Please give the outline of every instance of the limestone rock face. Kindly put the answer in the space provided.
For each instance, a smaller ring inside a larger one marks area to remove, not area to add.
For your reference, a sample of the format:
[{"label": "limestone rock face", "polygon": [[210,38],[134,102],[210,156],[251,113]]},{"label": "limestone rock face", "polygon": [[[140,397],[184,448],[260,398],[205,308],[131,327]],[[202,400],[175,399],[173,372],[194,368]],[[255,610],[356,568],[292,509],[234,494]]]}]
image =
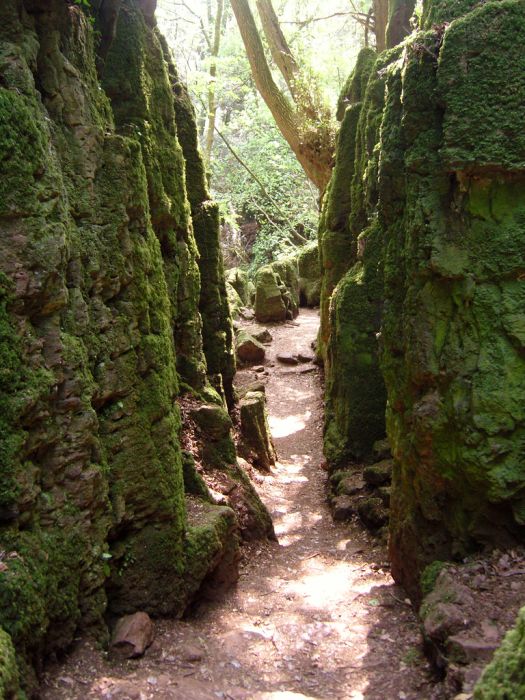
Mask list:
[{"label": "limestone rock face", "polygon": [[432,560],[458,558],[480,545],[522,542],[525,530],[525,478],[522,466],[525,423],[525,358],[523,354],[523,297],[525,177],[525,63],[525,6],[518,0],[475,2],[425,2],[422,31],[414,33],[405,46],[382,53],[372,67],[370,54],[362,54],[348,87],[333,176],[326,195],[320,228],[320,258],[323,272],[319,350],[325,361],[326,381],[325,455],[333,466],[370,455],[386,424],[394,461],[391,496],[390,545],[393,575],[418,599],[419,573]]},{"label": "limestone rock face", "polygon": [[[105,56],[95,56],[93,28],[79,7],[61,0],[4,0],[0,5],[0,357],[0,550],[6,554],[0,573],[0,625],[9,639],[0,639],[3,662],[14,644],[25,689],[31,690],[31,664],[39,665],[41,656],[67,647],[79,630],[97,630],[103,639],[105,610],[120,614],[142,611],[180,615],[207,575],[228,559],[235,571],[235,519],[231,511],[207,506],[213,526],[192,525],[188,519],[180,449],[181,422],[177,402],[180,380],[197,392],[207,392],[210,380],[221,395],[231,399],[234,367],[231,332],[219,247],[217,209],[206,192],[192,111],[154,22],[154,1],[123,0],[116,25],[106,26],[103,13],[98,19]],[[1,671],[2,690],[16,686],[17,672]]]},{"label": "limestone rock face", "polygon": [[264,392],[250,391],[245,396],[240,403],[241,432],[242,436],[241,449],[241,454],[261,470],[267,471],[275,464],[276,456],[268,424]]},{"label": "limestone rock face", "polygon": [[321,282],[321,273],[319,261],[319,250],[317,240],[300,249],[298,253],[298,263],[299,285],[300,303],[302,306],[313,307],[318,306],[320,302]]},{"label": "limestone rock face", "polygon": [[237,359],[242,363],[247,364],[257,364],[263,361],[265,357],[265,348],[257,339],[244,330],[241,330],[237,335],[235,343]]},{"label": "limestone rock face", "polygon": [[[520,277],[525,261],[525,143],[523,139],[525,116],[519,104],[525,99],[525,9],[522,2],[487,2],[451,22],[442,35],[435,27],[426,38],[439,60],[421,59],[417,43],[409,52],[405,68],[392,70],[388,80],[388,99],[382,126],[383,165],[379,181],[383,210],[385,250],[385,311],[383,319],[383,369],[388,392],[387,422],[395,460],[392,495],[391,549],[394,577],[415,589],[414,573],[431,560],[458,557],[480,543],[496,544],[523,539],[525,524],[525,482],[522,435],[525,429],[525,361],[521,331],[524,292]],[[506,98],[506,84],[513,85],[511,99]]]},{"label": "limestone rock face", "polygon": [[321,300],[321,322],[318,346],[318,352],[324,360],[326,381],[325,452],[330,465],[343,465],[347,460],[367,458],[372,452],[374,442],[384,437],[386,393],[379,365],[379,344],[377,336],[380,328],[383,287],[382,262],[382,234],[376,219],[370,214],[378,205],[378,152],[375,146],[378,141],[384,104],[385,71],[395,56],[391,52],[375,59],[370,49],[363,49],[347,86],[344,99],[347,106],[343,116],[334,171],[326,196],[319,229],[319,250],[322,273]]},{"label": "limestone rock face", "polygon": [[297,316],[299,307],[299,282],[297,260],[296,256],[277,261],[258,270],[255,280],[255,316],[260,323],[275,322],[282,322],[288,319],[292,319]]},{"label": "limestone rock face", "polygon": [[226,281],[237,293],[243,306],[248,307],[252,305],[255,291],[254,285],[250,280],[246,271],[245,271],[240,268],[233,268],[226,271]]},{"label": "limestone rock face", "polygon": [[285,321],[287,317],[287,308],[284,296],[286,292],[281,281],[269,266],[260,269],[257,274],[256,282],[255,313],[257,320],[262,323],[274,321],[279,322]]}]

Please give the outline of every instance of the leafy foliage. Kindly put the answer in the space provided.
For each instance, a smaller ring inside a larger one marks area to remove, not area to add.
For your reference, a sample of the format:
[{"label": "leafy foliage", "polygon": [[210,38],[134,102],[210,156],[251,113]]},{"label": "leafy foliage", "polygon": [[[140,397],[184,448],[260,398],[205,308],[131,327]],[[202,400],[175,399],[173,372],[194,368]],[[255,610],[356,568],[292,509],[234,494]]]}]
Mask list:
[{"label": "leafy foliage", "polygon": [[[251,264],[253,269],[288,252],[316,236],[318,216],[318,193],[307,180],[295,157],[279,132],[269,111],[257,92],[237,27],[227,2],[220,56],[217,60],[216,89],[219,101],[218,128],[238,157],[251,171],[256,179],[246,170],[217,133],[209,167],[212,193],[220,204],[227,264]],[[347,0],[274,0],[275,8],[307,84],[303,88],[311,94],[311,85],[317,83],[323,87],[314,96],[318,111],[325,115],[326,129],[321,129],[318,121],[305,124],[301,137],[306,142],[331,138],[331,111],[362,42],[362,33],[352,19]],[[159,0],[157,14],[160,26],[173,50],[178,67],[192,94],[196,108],[201,139],[205,130],[210,61],[209,41],[212,34],[215,2],[196,0],[191,3]],[[275,71],[275,77],[281,88],[286,89],[282,77]],[[369,0],[362,0],[357,6],[369,6]]]}]

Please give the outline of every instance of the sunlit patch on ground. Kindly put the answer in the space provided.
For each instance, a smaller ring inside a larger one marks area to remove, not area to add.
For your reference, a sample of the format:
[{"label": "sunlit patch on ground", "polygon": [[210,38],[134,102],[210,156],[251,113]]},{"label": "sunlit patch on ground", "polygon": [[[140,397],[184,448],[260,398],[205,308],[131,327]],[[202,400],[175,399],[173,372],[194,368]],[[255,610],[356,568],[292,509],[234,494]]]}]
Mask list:
[{"label": "sunlit patch on ground", "polygon": [[284,417],[270,416],[269,423],[272,436],[277,439],[289,436],[304,430],[311,417],[311,411],[307,411],[302,414],[288,415]]}]

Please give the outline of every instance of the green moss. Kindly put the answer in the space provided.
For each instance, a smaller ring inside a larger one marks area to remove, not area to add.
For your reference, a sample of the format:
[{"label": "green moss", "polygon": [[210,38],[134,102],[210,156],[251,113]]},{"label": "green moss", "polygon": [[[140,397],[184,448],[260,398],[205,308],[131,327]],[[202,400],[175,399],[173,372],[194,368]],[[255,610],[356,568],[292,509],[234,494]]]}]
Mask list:
[{"label": "green moss", "polygon": [[333,464],[339,464],[350,458],[360,458],[372,452],[374,443],[384,435],[385,389],[379,366],[377,335],[382,289],[381,246],[381,231],[377,227],[367,231],[364,255],[343,278],[334,291],[331,303],[331,335],[327,351],[326,374],[325,441],[324,448],[328,461]]},{"label": "green moss", "polygon": [[442,569],[446,566],[446,562],[436,560],[424,568],[423,572],[421,573],[420,584],[421,594],[423,597],[431,593],[434,588],[437,579]]},{"label": "green moss", "polygon": [[523,700],[525,696],[525,608],[523,608],[518,615],[515,627],[507,633],[500,647],[495,653],[493,659],[486,669],[475,687],[473,696],[474,700]]},{"label": "green moss", "polygon": [[200,280],[199,310],[202,316],[203,325],[202,332],[204,353],[206,357],[208,373],[216,389],[224,392],[227,403],[231,407],[234,401],[233,386],[233,379],[235,372],[235,360],[233,350],[233,336],[220,241],[220,227],[218,206],[212,202],[207,188],[204,164],[199,150],[195,112],[186,88],[182,83],[173,64],[165,41],[162,38],[164,56],[168,66],[173,93],[178,138],[181,145],[185,163],[186,186],[190,203],[195,239],[199,254],[198,261]]},{"label": "green moss", "polygon": [[14,698],[21,697],[19,693],[20,689],[19,684],[19,670],[17,664],[15,650],[11,639],[8,633],[0,628],[0,697],[10,700]]},{"label": "green moss", "polygon": [[423,5],[422,24],[425,29],[431,29],[433,25],[437,25],[455,20],[462,17],[483,4],[480,0],[424,0]]},{"label": "green moss", "polygon": [[489,168],[522,171],[525,166],[525,118],[522,107],[525,100],[525,61],[522,38],[525,31],[525,10],[520,0],[502,0],[485,3],[454,22],[445,33],[443,45],[439,59],[439,85],[445,111],[444,123],[443,158],[450,169],[467,168],[480,169]]},{"label": "green moss", "polygon": [[226,271],[226,281],[237,293],[242,305],[247,306],[251,306],[251,298],[253,289],[253,285],[249,279],[247,272],[239,268],[233,268]]},{"label": "green moss", "polygon": [[24,430],[22,416],[25,410],[36,402],[41,396],[47,392],[52,381],[49,373],[44,370],[31,370],[24,361],[22,343],[14,324],[14,317],[8,312],[8,306],[12,299],[12,284],[4,274],[0,272],[0,461],[1,465],[0,476],[0,521],[9,521],[17,516],[17,502],[21,494],[24,471],[31,466],[24,463],[22,449],[28,433]]},{"label": "green moss", "polygon": [[182,455],[183,473],[185,493],[190,495],[197,496],[211,503],[211,496],[205,481],[196,469],[195,460],[191,453],[183,451]]},{"label": "green moss", "polygon": [[86,540],[80,535],[78,526],[62,531],[47,532],[43,530],[18,532],[14,529],[2,532],[2,546],[5,552],[4,568],[0,575],[0,626],[10,637],[18,652],[20,661],[25,673],[23,680],[26,686],[31,684],[30,664],[37,661],[43,650],[48,654],[64,648],[71,643],[82,613],[79,602],[82,571],[86,564]]},{"label": "green moss", "polygon": [[179,528],[159,522],[155,525],[145,525],[140,531],[119,540],[112,550],[111,577],[108,583],[109,610],[116,615],[126,614],[139,610],[143,610],[153,615],[181,615],[187,603],[186,591],[182,584],[184,575],[184,547]]},{"label": "green moss", "polygon": [[188,509],[190,521],[185,540],[185,579],[186,593],[188,600],[192,598],[206,579],[215,572],[221,564],[230,569],[229,584],[235,579],[236,567],[238,556],[238,539],[235,513],[229,508],[216,506],[212,507],[194,500],[188,503]]},{"label": "green moss", "polygon": [[255,314],[258,321],[262,323],[273,321],[277,322],[286,320],[288,307],[291,301],[286,295],[287,290],[280,277],[270,265],[262,267],[258,270],[255,280],[256,291],[255,296]]},{"label": "green moss", "polygon": [[367,84],[377,56],[376,52],[369,48],[364,48],[358,54],[355,66],[352,72],[349,76],[339,96],[336,116],[339,121],[343,120],[347,106],[361,102],[364,96]]},{"label": "green moss", "polygon": [[311,307],[318,306],[320,302],[321,284],[321,271],[319,259],[319,246],[317,240],[306,245],[299,249],[297,257],[299,280],[299,295],[301,305],[305,305]]}]

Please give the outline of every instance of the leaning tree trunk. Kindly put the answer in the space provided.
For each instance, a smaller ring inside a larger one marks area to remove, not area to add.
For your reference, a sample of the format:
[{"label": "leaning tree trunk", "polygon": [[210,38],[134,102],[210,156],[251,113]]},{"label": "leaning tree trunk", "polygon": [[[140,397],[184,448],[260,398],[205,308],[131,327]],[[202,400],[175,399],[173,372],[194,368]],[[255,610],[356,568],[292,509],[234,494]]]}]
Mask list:
[{"label": "leaning tree trunk", "polygon": [[275,82],[267,62],[262,42],[247,0],[230,0],[236,18],[256,86],[271,112],[280,131],[294,153],[308,178],[323,193],[330,178],[331,170],[332,147],[319,148],[318,144],[309,142],[304,136],[307,131],[304,127],[308,117],[306,110],[296,109],[289,99],[284,95]]}]

